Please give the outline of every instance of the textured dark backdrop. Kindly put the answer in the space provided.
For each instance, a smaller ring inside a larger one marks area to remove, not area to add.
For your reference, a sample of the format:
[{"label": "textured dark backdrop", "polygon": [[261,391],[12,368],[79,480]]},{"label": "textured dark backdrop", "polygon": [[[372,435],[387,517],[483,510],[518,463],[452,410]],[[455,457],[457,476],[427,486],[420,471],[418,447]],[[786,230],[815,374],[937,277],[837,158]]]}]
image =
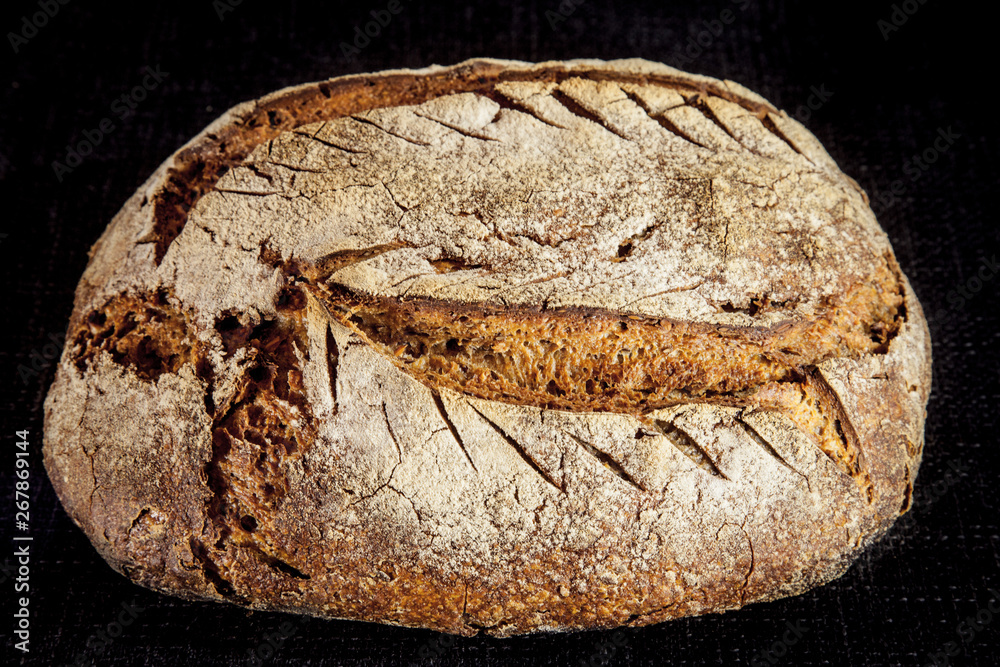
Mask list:
[{"label": "textured dark backdrop", "polygon": [[[14,581],[0,573],[0,635],[5,664],[164,665],[237,665],[287,620],[295,631],[267,662],[276,665],[439,665],[730,664],[861,665],[925,665],[951,641],[958,643],[951,664],[997,665],[1000,622],[988,609],[1000,586],[996,475],[1000,277],[976,281],[977,271],[1000,251],[996,211],[998,167],[994,108],[983,90],[995,80],[995,22],[983,9],[935,0],[899,0],[898,30],[882,33],[894,10],[888,0],[853,7],[842,2],[781,3],[752,0],[627,5],[601,0],[562,4],[569,18],[551,25],[559,0],[513,3],[402,2],[404,10],[351,61],[340,48],[385,0],[363,0],[351,6],[304,6],[291,0],[128,4],[68,2],[35,33],[21,19],[39,12],[38,0],[7,0],[1,13],[0,144],[0,251],[5,321],[0,372],[4,393],[0,457],[0,561],[11,563],[15,430],[31,430],[31,652],[26,657],[13,648]],[[873,196],[877,214],[931,319],[935,373],[926,431],[927,444],[912,513],[840,580],[802,596],[721,615],[683,620],[619,635],[598,632],[504,640],[474,638],[434,644],[436,633],[349,622],[328,622],[172,599],[134,586],[108,568],[58,505],[41,465],[42,402],[52,377],[50,336],[63,334],[88,249],[123,202],[167,156],[226,108],[284,86],[352,72],[453,63],[475,55],[522,59],[643,57],[744,84],[794,114],[819,89],[828,98],[798,112],[841,166]],[[81,164],[58,180],[51,165],[109,116],[116,126]],[[142,81],[146,65],[169,74],[121,121],[113,101]],[[93,638],[117,618],[125,602],[144,609],[109,645]],[[923,171],[906,162],[932,146],[941,130],[958,137]],[[735,17],[719,34],[702,35],[703,48],[683,52],[727,7]],[[962,625],[978,613],[982,626]]]}]

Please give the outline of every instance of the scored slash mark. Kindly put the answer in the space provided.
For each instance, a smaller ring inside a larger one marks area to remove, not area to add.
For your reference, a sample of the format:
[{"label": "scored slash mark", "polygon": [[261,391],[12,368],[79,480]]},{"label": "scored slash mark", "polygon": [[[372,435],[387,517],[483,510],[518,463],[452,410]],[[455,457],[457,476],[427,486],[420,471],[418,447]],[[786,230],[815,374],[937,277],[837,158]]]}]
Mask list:
[{"label": "scored slash mark", "polygon": [[433,122],[437,123],[462,135],[467,137],[474,138],[485,141],[494,141],[498,142],[500,140],[491,137],[472,132],[463,128],[423,114],[414,112],[419,116]]},{"label": "scored slash mark", "polygon": [[821,403],[821,414],[833,413],[832,418],[838,437],[843,444],[846,453],[855,455],[853,461],[840,461],[833,455],[823,450],[826,455],[836,464],[838,468],[857,481],[862,482],[862,471],[864,467],[863,452],[860,446],[860,440],[848,416],[845,408],[838,394],[816,367],[812,367],[807,374],[807,385],[816,389]]},{"label": "scored slash mark", "polygon": [[389,135],[415,145],[422,147],[430,146],[430,143],[426,142],[418,141],[392,131],[368,119],[357,116],[350,117],[357,122],[371,126]]},{"label": "scored slash mark", "polygon": [[774,449],[773,445],[761,436],[759,432],[743,419],[745,410],[741,410],[736,416],[735,420],[755,442],[788,469],[803,477],[808,483],[808,479],[806,476],[791,465]]},{"label": "scored slash mark", "polygon": [[547,474],[523,448],[516,440],[509,435],[494,422],[470,403],[469,406],[498,434],[509,444],[515,449],[524,461],[544,479],[561,492],[565,494],[567,492],[565,488],[557,483],[551,476]]},{"label": "scored slash mark", "polygon": [[708,149],[708,147],[694,139],[682,130],[668,118],[662,114],[654,115],[651,110],[641,98],[633,91],[629,91],[622,89],[623,93],[646,113],[651,118],[666,130],[691,143],[702,148]]},{"label": "scored slash mark", "polygon": [[560,428],[558,429],[574,440],[580,447],[586,451],[599,461],[604,467],[624,481],[641,491],[646,492],[649,491],[625,471],[623,467],[609,455],[575,435]]},{"label": "scored slash mark", "polygon": [[711,150],[709,147],[701,143],[683,131],[668,118],[664,115],[658,116],[650,116],[655,120],[666,130],[673,133],[683,139],[701,148]]},{"label": "scored slash mark", "polygon": [[267,164],[286,169],[293,172],[302,173],[313,173],[322,174],[327,172],[322,169],[305,167],[292,165],[271,159],[269,155],[266,164]]},{"label": "scored slash mark", "polygon": [[569,111],[573,114],[597,124],[613,134],[623,139],[630,141],[635,141],[621,132],[596,114],[592,112],[576,100],[561,90],[556,89],[552,91],[551,96]]},{"label": "scored slash mark", "polygon": [[532,117],[547,125],[560,129],[566,129],[566,128],[542,117],[529,107],[517,101],[510,98],[499,91],[494,89],[483,94],[498,104],[503,109],[508,109],[519,112]]},{"label": "scored slash mark", "polygon": [[650,423],[657,432],[664,436],[684,455],[705,472],[728,481],[728,477],[720,470],[710,456],[697,443],[689,434],[682,430],[673,423],[660,420],[652,420]]},{"label": "scored slash mark", "polygon": [[763,117],[761,119],[762,125],[778,138],[783,141],[796,153],[800,155],[811,163],[815,164],[812,160],[801,151],[780,129],[768,113]]},{"label": "scored slash mark", "polygon": [[[766,157],[741,141],[721,119],[703,95],[699,91],[685,97],[686,105],[695,109],[708,121],[717,126],[739,146],[749,152],[762,157]],[[619,137],[627,140],[631,139],[596,113],[563,91],[555,88],[550,95],[573,114],[595,123]],[[663,128],[682,139],[696,146],[709,150],[714,150],[700,142],[679,127],[663,114],[654,115],[649,108],[635,92],[621,89],[625,95]],[[796,153],[808,159],[780,129],[766,113],[762,116],[754,114],[760,121],[763,127],[784,143]]]},{"label": "scored slash mark", "polygon": [[307,138],[311,140],[329,147],[333,148],[352,154],[367,154],[369,151],[354,149],[339,145],[327,140],[322,139],[315,135],[321,130],[317,130],[317,133],[312,135],[302,132],[293,131],[293,133]]},{"label": "scored slash mark", "polygon": [[473,469],[478,473],[478,470],[457,428],[450,418],[443,403],[443,401],[438,393],[432,390],[432,398],[443,420],[454,438],[459,445]]},{"label": "scored slash mark", "polygon": [[702,114],[708,120],[715,124],[721,129],[735,142],[746,150],[753,153],[758,154],[740,141],[726,125],[721,120],[704,98],[697,94],[687,99],[688,105],[694,108]]}]

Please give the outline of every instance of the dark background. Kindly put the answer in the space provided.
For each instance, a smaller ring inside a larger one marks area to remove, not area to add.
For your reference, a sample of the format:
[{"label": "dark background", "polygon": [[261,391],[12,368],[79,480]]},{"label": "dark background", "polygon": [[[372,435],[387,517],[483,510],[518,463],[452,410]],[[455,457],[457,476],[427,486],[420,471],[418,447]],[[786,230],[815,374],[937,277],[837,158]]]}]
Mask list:
[{"label": "dark background", "polygon": [[[1000,278],[976,282],[976,271],[1000,251],[996,209],[998,190],[996,107],[988,89],[996,79],[996,22],[985,8],[938,0],[900,2],[915,13],[886,39],[877,21],[891,19],[891,2],[772,2],[638,3],[586,0],[553,27],[545,13],[559,11],[558,0],[511,3],[411,2],[351,61],[340,48],[385,0],[363,0],[350,6],[245,0],[219,17],[219,3],[67,3],[15,52],[6,33],[23,31],[22,18],[40,11],[36,0],[7,0],[0,15],[0,202],[0,264],[4,319],[0,377],[4,390],[0,459],[0,563],[12,553],[15,430],[31,430],[31,653],[25,658],[13,648],[14,581],[0,573],[0,630],[4,663],[113,665],[237,665],[286,621],[295,631],[266,663],[277,665],[402,665],[769,664],[765,650],[778,665],[924,665],[956,641],[950,664],[995,665],[1000,654],[1000,616],[987,611],[1000,605],[1000,572],[996,474]],[[454,63],[476,55],[525,60],[644,57],[703,74],[736,80],[794,114],[820,88],[833,94],[803,119],[845,171],[864,187],[931,321],[935,380],[928,410],[926,451],[911,512],[840,580],[802,596],[719,615],[687,619],[616,635],[598,632],[510,639],[454,639],[432,632],[246,611],[235,607],[186,602],[138,588],[108,568],[59,506],[41,465],[42,403],[53,374],[45,346],[66,330],[75,285],[87,262],[87,251],[120,206],[164,159],[228,107],[282,87],[360,71]],[[58,180],[51,165],[109,116],[116,126],[78,167]],[[147,66],[169,73],[127,119],[119,120],[111,104],[142,81]],[[102,648],[92,638],[130,602],[144,609],[123,633]],[[959,137],[924,172],[905,165],[948,129]],[[735,18],[692,57],[682,51],[727,7]],[[981,612],[979,629],[970,637],[965,619]],[[801,639],[787,633],[788,622],[800,627]]]}]

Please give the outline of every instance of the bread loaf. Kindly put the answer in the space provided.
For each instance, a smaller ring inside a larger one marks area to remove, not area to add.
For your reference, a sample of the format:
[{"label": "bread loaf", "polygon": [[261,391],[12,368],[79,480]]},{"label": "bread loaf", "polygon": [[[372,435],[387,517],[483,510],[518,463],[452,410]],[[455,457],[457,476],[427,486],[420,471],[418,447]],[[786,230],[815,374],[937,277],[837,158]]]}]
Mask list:
[{"label": "bread loaf", "polygon": [[834,579],[907,508],[921,456],[930,376],[930,341],[921,308],[862,192],[803,126],[739,84],[697,76],[644,60],[529,63],[477,59],[457,65],[349,76],[287,89],[231,109],[166,161],[122,208],[95,246],[78,288],[64,352],[45,405],[45,465],[65,509],[111,566],[138,584],[180,597],[463,633],[497,635],[643,625],[793,595]]}]

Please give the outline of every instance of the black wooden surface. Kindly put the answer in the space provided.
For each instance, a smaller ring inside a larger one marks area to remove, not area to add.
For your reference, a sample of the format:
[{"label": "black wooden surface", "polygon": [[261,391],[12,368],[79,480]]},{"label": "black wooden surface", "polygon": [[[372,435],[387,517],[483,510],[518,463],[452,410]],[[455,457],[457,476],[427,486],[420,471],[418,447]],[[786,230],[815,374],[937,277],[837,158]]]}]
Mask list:
[{"label": "black wooden surface", "polygon": [[[257,664],[249,656],[271,637],[280,647],[258,651],[272,665],[744,664],[853,665],[998,664],[1000,625],[1000,573],[997,509],[998,286],[982,266],[1000,253],[997,219],[998,144],[989,88],[995,80],[995,22],[985,7],[933,0],[892,3],[787,3],[744,0],[686,3],[563,2],[551,1],[473,4],[400,1],[403,10],[351,59],[341,49],[386,1],[307,5],[290,0],[192,3],[67,3],[33,33],[22,21],[41,11],[38,0],[7,0],[2,10],[0,56],[0,265],[3,275],[2,413],[0,562],[14,564],[12,534],[31,535],[30,654],[14,649],[15,573],[0,573],[0,632],[4,664],[197,665]],[[288,85],[359,71],[453,63],[475,55],[530,60],[639,56],[742,83],[803,119],[841,166],[865,188],[931,321],[935,373],[926,431],[927,444],[912,513],[840,580],[797,598],[621,633],[598,632],[510,639],[451,639],[431,632],[249,612],[230,606],[180,601],[132,585],[108,567],[61,510],[41,466],[42,401],[53,376],[45,345],[64,332],[88,249],[120,206],[160,162],[229,106]],[[13,526],[15,430],[31,430],[31,525],[26,534]],[[58,178],[51,163],[67,160],[67,145],[93,135],[105,116],[115,125],[80,165]],[[143,82],[149,66],[163,77],[126,116],[119,98]],[[933,146],[942,131],[954,139],[923,170],[909,160]],[[127,627],[114,626],[125,604],[134,606]]]}]

